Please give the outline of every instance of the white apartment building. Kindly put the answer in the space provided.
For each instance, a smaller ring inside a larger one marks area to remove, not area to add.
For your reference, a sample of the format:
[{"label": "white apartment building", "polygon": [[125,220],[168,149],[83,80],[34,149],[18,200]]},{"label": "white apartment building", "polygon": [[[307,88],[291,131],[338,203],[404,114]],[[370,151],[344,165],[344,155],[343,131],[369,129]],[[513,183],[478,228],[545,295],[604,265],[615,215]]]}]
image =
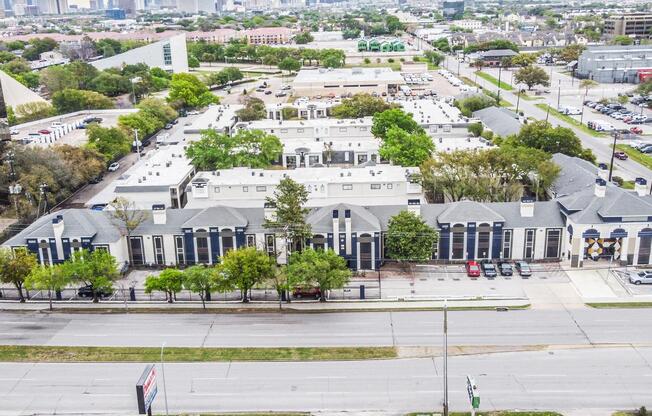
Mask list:
[{"label": "white apartment building", "polygon": [[161,205],[171,208],[183,208],[187,203],[186,188],[195,173],[195,169],[185,155],[185,147],[188,143],[184,141],[177,144],[162,147],[157,150],[148,152],[144,157],[99,193],[86,203],[88,207],[100,207],[108,205],[117,198],[124,198],[133,203],[136,209],[149,209],[154,205]]},{"label": "white apartment building", "polygon": [[271,170],[240,168],[207,172],[199,172],[190,183],[187,208],[206,208],[220,205],[224,206],[248,208],[263,207],[267,197],[272,197],[277,186],[283,178],[289,178],[305,186],[309,194],[307,207],[319,207],[341,203],[357,204],[362,206],[373,205],[420,203],[426,202],[420,185],[413,177],[419,173],[419,169],[388,165],[377,165],[351,168],[328,167],[299,168],[291,170]]},{"label": "white apartment building", "polygon": [[392,93],[397,91],[400,85],[404,85],[405,81],[400,73],[393,71],[389,68],[367,68],[358,67],[354,68],[302,69],[293,80],[292,85],[295,95],[304,96],[331,95],[339,95],[351,93]]}]

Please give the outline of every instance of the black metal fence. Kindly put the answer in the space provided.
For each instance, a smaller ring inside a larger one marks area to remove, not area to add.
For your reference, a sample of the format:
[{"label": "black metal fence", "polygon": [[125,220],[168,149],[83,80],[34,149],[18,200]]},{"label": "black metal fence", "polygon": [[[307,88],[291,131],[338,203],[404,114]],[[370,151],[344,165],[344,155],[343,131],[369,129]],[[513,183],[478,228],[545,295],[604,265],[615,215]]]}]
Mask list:
[{"label": "black metal fence", "polygon": [[[327,294],[328,300],[353,300],[380,299],[381,295],[380,285],[378,281],[366,281],[352,283],[342,288],[330,290]],[[166,294],[162,292],[145,293],[145,289],[139,288],[119,287],[115,287],[110,295],[101,297],[101,301],[120,301],[137,302],[141,301],[152,302],[166,302]],[[277,289],[265,287],[251,289],[249,296],[250,301],[278,301]],[[92,297],[79,297],[77,288],[67,288],[58,293],[52,293],[52,299],[58,302],[92,301]],[[221,292],[210,293],[210,301],[217,302],[229,302],[240,301],[243,297],[240,291]],[[175,300],[187,302],[201,302],[200,296],[187,290],[183,290],[175,295]],[[50,299],[47,291],[29,291],[23,290],[23,296],[28,300],[41,301]],[[19,300],[18,289],[5,287],[0,289],[0,300]],[[301,296],[300,300],[308,300],[313,299],[317,301],[319,297]]]}]

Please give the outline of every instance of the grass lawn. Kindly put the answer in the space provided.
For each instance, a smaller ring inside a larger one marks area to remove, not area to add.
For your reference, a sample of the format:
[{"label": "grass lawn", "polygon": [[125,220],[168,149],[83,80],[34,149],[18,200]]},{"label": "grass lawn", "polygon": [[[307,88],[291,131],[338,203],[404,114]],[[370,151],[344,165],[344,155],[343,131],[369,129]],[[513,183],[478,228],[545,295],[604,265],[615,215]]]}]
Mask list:
[{"label": "grass lawn", "polygon": [[[283,348],[205,348],[171,347],[165,349],[165,360],[169,362],[205,362],[228,361],[311,361],[346,360],[390,359],[397,357],[397,351],[392,347],[314,347],[298,348],[293,347]],[[140,347],[85,347],[53,346],[0,346],[0,362],[152,362],[160,359],[160,348]]]},{"label": "grass lawn", "polygon": [[360,67],[371,68],[375,68],[388,67],[395,71],[400,71],[401,67],[401,61],[396,61],[392,63],[384,62],[378,63],[372,60],[369,64],[363,62],[358,64],[345,65],[347,68]]},{"label": "grass lawn", "polygon": [[470,86],[477,87],[479,87],[479,85],[475,82],[469,78],[464,76],[461,76],[460,79],[466,84]]},{"label": "grass lawn", "polygon": [[544,103],[534,104],[544,111],[548,111],[549,107],[550,114],[578,128],[584,132],[591,135],[595,137],[608,137],[603,133],[601,133],[594,130],[590,129],[585,125],[572,117],[561,113],[554,108]]},{"label": "grass lawn", "polygon": [[586,303],[587,306],[598,309],[608,309],[629,308],[652,308],[652,302],[624,302],[620,303],[618,302],[605,302],[603,303]]},{"label": "grass lawn", "polygon": [[631,159],[648,168],[648,169],[652,169],[652,157],[646,154],[642,153],[635,149],[630,146],[622,144],[617,144],[616,147],[617,149],[625,152]]},{"label": "grass lawn", "polygon": [[504,90],[509,91],[513,90],[513,86],[501,80],[499,84],[498,79],[487,73],[480,71],[476,74],[481,78],[482,78],[496,86]]},{"label": "grass lawn", "polygon": [[[525,411],[476,411],[476,416],[564,416],[561,414],[556,412],[540,411],[533,411],[531,412]],[[435,414],[441,414],[441,412],[416,412],[408,414],[408,416],[431,416]],[[472,414],[469,412],[450,412],[449,415],[452,416],[469,416]]]}]

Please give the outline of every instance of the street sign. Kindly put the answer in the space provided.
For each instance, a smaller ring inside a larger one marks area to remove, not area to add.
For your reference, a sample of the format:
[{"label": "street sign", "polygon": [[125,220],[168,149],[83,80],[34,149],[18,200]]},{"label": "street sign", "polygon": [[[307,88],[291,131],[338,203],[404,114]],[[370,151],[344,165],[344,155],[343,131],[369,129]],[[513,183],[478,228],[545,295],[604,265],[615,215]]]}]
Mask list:
[{"label": "street sign", "polygon": [[478,409],[480,404],[480,400],[479,391],[476,384],[475,380],[471,376],[467,376],[467,391],[470,403],[473,409]]},{"label": "street sign", "polygon": [[146,414],[151,415],[151,405],[157,393],[156,370],[153,364],[146,365],[146,367],[137,383],[136,388],[139,414]]}]

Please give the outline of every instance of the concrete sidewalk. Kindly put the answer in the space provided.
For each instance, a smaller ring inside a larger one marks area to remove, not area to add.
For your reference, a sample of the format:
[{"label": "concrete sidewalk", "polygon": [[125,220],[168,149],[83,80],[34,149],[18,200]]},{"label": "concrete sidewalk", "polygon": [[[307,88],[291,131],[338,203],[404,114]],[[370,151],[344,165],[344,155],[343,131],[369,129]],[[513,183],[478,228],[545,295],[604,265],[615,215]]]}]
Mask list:
[{"label": "concrete sidewalk", "polygon": [[[248,303],[234,302],[221,302],[217,303],[207,302],[205,312],[220,313],[292,312],[311,313],[352,312],[401,311],[436,310],[443,308],[445,302],[450,309],[481,309],[494,310],[498,308],[521,309],[529,307],[529,300],[525,298],[502,298],[490,299],[466,298],[444,299],[440,299],[413,301],[382,301],[378,300],[322,302],[310,301],[294,301],[290,303],[283,303],[280,310],[278,302],[252,302]],[[177,302],[170,304],[163,302],[129,302],[103,301],[95,304],[87,301],[72,301],[70,302],[55,302],[53,306],[54,312],[84,312],[123,313],[127,312],[142,313],[154,312],[159,313],[200,313],[204,311],[200,302]],[[49,311],[49,305],[47,301],[32,301],[25,303],[20,303],[16,301],[2,301],[0,305],[0,311]]]}]

